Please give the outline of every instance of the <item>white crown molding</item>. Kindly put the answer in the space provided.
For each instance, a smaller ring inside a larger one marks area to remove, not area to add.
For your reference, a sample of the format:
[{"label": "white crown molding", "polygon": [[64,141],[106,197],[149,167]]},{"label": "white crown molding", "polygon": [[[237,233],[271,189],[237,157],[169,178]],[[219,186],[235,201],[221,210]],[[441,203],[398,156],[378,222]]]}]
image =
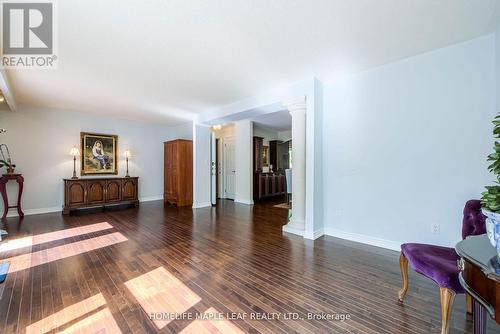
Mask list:
[{"label": "white crown molding", "polygon": [[9,80],[7,75],[4,69],[0,69],[0,90],[1,90],[6,102],[12,111],[17,111],[17,104],[14,98]]},{"label": "white crown molding", "polygon": [[295,113],[304,113],[305,115],[307,108],[307,101],[306,96],[300,96],[302,97],[282,101],[282,103],[288,110],[293,117],[294,112]]}]

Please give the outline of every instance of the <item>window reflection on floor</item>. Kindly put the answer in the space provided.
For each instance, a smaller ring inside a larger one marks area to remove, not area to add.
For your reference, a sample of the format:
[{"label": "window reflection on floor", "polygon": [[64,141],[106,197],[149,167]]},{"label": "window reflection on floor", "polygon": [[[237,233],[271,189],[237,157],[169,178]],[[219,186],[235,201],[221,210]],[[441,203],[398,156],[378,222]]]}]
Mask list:
[{"label": "window reflection on floor", "polygon": [[[185,312],[199,302],[201,298],[178,279],[162,267],[156,269],[126,282],[125,285],[137,300],[145,312],[149,315],[160,313],[173,313],[180,314]],[[153,321],[157,328],[161,329],[173,320],[166,318],[154,318]]]},{"label": "window reflection on floor", "polygon": [[[160,267],[122,283],[130,292],[135,300],[149,317],[154,314],[181,314],[188,311],[201,301],[200,297],[181,281],[163,267]],[[100,293],[69,306],[26,327],[26,333],[47,333],[51,332],[64,333],[121,333],[120,329],[106,303],[104,296]],[[108,234],[16,256],[2,260],[11,262],[9,273],[12,273],[120,243],[129,240],[119,232]],[[13,240],[0,246],[0,253],[32,246],[114,228],[110,224],[105,222],[32,236]],[[221,317],[219,312],[212,307],[203,313],[204,317],[194,319],[183,329],[181,333],[243,333],[240,329],[230,321]],[[171,322],[175,321],[175,317],[152,317],[151,320],[160,331]]]},{"label": "window reflection on floor", "polygon": [[186,334],[213,333],[245,333],[233,324],[228,320],[224,319],[225,320],[216,319],[219,318],[215,315],[221,313],[212,307],[203,313],[207,315],[212,314],[216,320],[209,320],[203,319],[195,320],[179,333]]},{"label": "window reflection on floor", "polygon": [[7,240],[0,244],[0,253],[32,246],[73,237],[95,232],[101,231],[113,228],[113,226],[106,222],[94,224],[84,226],[67,229],[58,231],[50,232],[32,236],[29,236],[11,240],[7,239]]},{"label": "window reflection on floor", "polygon": [[67,333],[121,333],[109,309],[105,307],[106,302],[102,294],[100,293],[67,307],[47,317],[28,326],[26,329],[26,334],[34,334],[45,333],[53,331]]},{"label": "window reflection on floor", "polygon": [[87,333],[100,334],[120,334],[121,332],[108,307],[101,310],[88,316],[64,329],[59,333],[76,333],[83,334]]},{"label": "window reflection on floor", "polygon": [[119,232],[115,232],[107,235],[92,238],[63,245],[35,252],[12,257],[3,260],[2,262],[9,261],[11,264],[9,270],[9,274],[18,271],[66,258],[115,244],[129,240]]}]

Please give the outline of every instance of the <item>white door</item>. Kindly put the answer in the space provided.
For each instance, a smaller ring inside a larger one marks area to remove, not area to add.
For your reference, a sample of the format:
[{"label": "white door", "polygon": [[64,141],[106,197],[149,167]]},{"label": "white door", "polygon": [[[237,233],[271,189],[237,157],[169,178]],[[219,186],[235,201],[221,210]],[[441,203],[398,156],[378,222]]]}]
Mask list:
[{"label": "white door", "polygon": [[216,185],[217,187],[216,180],[217,175],[216,160],[216,138],[214,133],[211,133],[211,186],[211,203],[212,205],[216,205]]},{"label": "white door", "polygon": [[235,142],[234,137],[226,137],[224,141],[224,197],[230,199],[234,199],[235,193]]}]

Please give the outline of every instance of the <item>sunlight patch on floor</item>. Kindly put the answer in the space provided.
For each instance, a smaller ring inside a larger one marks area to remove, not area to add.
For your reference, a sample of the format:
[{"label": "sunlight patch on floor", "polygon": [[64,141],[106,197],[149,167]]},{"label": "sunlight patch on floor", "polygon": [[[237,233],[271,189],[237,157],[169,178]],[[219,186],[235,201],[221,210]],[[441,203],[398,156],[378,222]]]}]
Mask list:
[{"label": "sunlight patch on floor", "polygon": [[113,226],[106,222],[83,226],[57,231],[45,233],[37,235],[24,237],[7,241],[0,244],[0,253],[8,251],[15,250],[23,248],[59,240],[63,239],[100,231],[113,228]]},{"label": "sunlight patch on floor", "polygon": [[100,293],[65,308],[26,327],[26,334],[34,334],[45,333],[60,329],[65,325],[83,317],[87,314],[96,310],[104,306],[106,302],[102,294]]},{"label": "sunlight patch on floor", "polygon": [[[202,319],[198,319],[194,321],[181,331],[180,333],[185,334],[220,333],[229,333],[233,334],[244,333],[243,331],[226,319],[221,320],[217,318],[219,313],[215,308],[211,307],[204,313],[205,317]],[[214,320],[210,319],[212,314]]]},{"label": "sunlight patch on floor", "polygon": [[66,333],[93,334],[97,333],[108,334],[120,334],[121,332],[109,309],[106,308],[90,315],[70,326],[59,332],[62,333]]},{"label": "sunlight patch on floor", "polygon": [[[173,313],[180,314],[185,312],[199,302],[201,298],[178,279],[170,273],[163,266],[130,280],[124,284],[134,296],[148,316],[149,315],[160,313]],[[159,330],[165,326],[173,320],[167,318],[163,319],[161,318],[152,320]]]},{"label": "sunlight patch on floor", "polygon": [[95,250],[123,242],[129,240],[119,232],[115,232],[110,234],[67,244],[35,252],[12,257],[3,260],[2,262],[9,261],[11,264],[8,272],[11,273],[30,268],[55,261]]}]

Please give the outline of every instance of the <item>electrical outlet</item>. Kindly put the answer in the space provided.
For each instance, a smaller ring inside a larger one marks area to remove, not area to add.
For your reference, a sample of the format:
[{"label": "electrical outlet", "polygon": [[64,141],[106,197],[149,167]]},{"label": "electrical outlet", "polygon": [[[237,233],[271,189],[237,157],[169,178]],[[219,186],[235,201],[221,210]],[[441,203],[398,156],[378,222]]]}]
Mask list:
[{"label": "electrical outlet", "polygon": [[440,224],[436,223],[435,223],[431,225],[431,230],[432,234],[437,235],[441,234],[440,233]]}]

